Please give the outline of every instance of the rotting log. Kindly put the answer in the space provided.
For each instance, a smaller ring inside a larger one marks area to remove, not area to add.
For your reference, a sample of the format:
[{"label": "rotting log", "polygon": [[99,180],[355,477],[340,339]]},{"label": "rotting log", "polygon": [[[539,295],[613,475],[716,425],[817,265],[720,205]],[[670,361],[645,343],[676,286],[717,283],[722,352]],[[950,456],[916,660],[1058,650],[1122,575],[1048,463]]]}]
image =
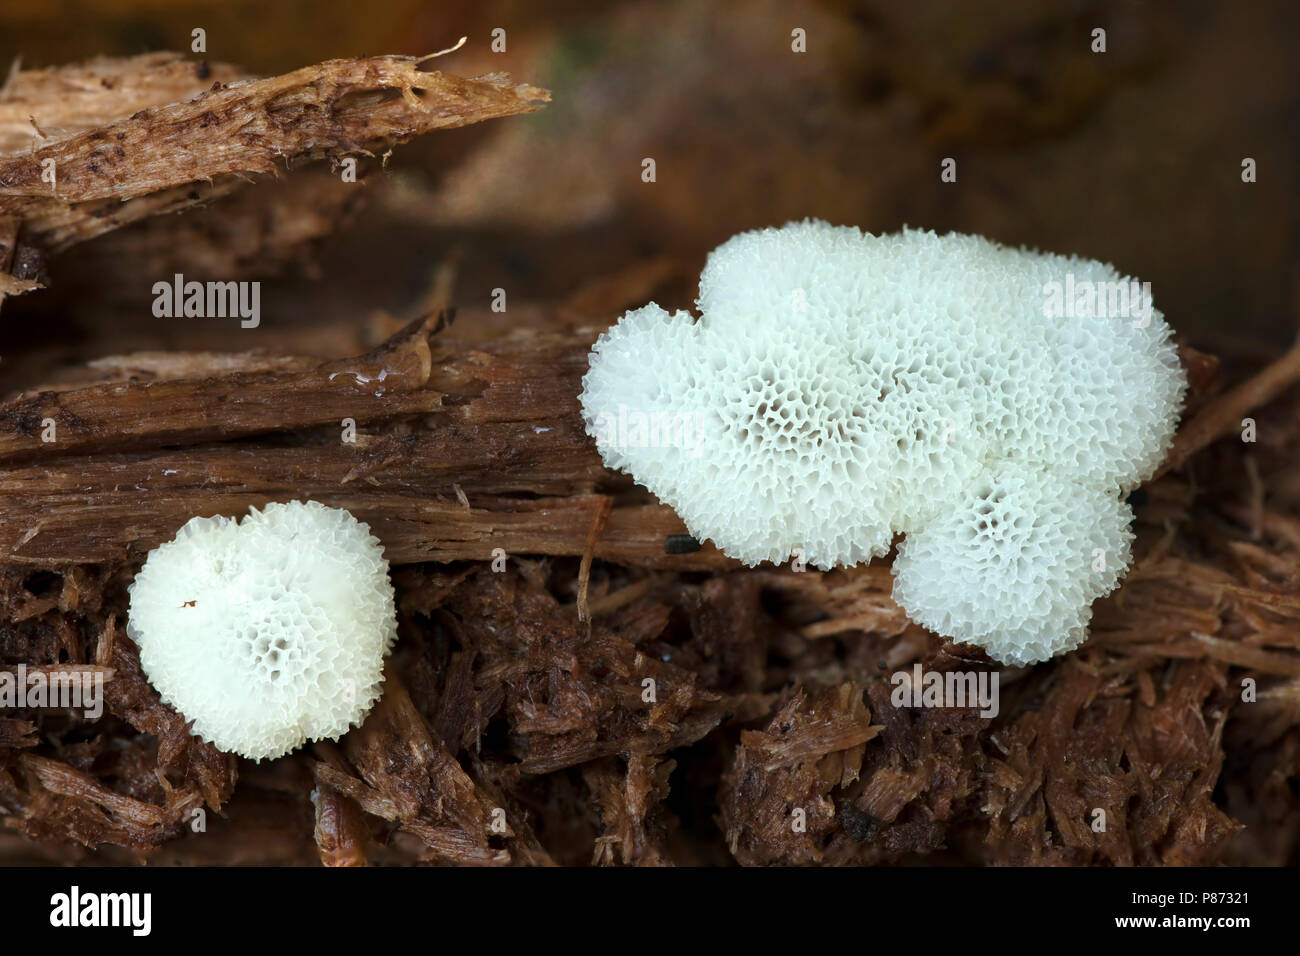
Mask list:
[{"label": "rotting log", "polygon": [[[0,553],[7,562],[48,567],[139,560],[195,515],[239,514],[272,501],[311,499],[349,510],[375,530],[393,563],[490,559],[498,548],[509,554],[591,556],[619,564],[669,570],[706,570],[737,566],[708,543],[695,553],[667,554],[664,539],[687,531],[679,518],[628,479],[608,473],[583,426],[578,398],[594,333],[590,329],[547,331],[524,329],[486,341],[450,325],[450,312],[416,321],[364,356],[321,362],[297,356],[259,356],[245,363],[233,356],[195,355],[183,362],[132,362],[129,357],[99,361],[117,373],[114,380],[79,387],[29,390],[0,405]],[[355,441],[345,440],[346,419],[355,424]],[[1197,419],[1214,414],[1215,401]]]},{"label": "rotting log", "polygon": [[539,110],[550,98],[549,92],[496,73],[466,79],[427,68],[433,57],[380,56],[330,60],[275,77],[246,80],[234,66],[185,61],[176,54],[153,54],[117,60],[105,58],[61,68],[14,73],[0,90],[0,298],[34,290],[46,257],[136,222],[216,200],[245,189],[255,176],[278,176],[282,168],[326,157],[378,154],[421,134]]},{"label": "rotting log", "polygon": [[[308,360],[291,357],[259,360],[287,371],[223,371],[234,362],[209,356],[219,373],[199,376],[200,361],[182,365],[182,379],[142,372],[130,380],[23,393],[0,405],[0,548],[5,562],[46,567],[138,560],[195,515],[238,514],[271,501],[309,498],[351,511],[378,535],[393,563],[490,559],[497,547],[509,554],[582,555],[607,499],[614,501],[594,546],[594,557],[621,564],[680,570],[720,568],[735,564],[708,545],[691,554],[666,554],[663,539],[686,531],[676,514],[606,469],[583,427],[578,400],[591,334],[519,332],[488,344],[466,344],[436,321],[419,320],[367,355],[304,367]],[[356,441],[346,441],[344,418],[355,422]]]},{"label": "rotting log", "polygon": [[[21,216],[37,244],[52,252],[139,218],[201,201],[252,174],[276,174],[281,162],[318,158],[338,152],[369,153],[424,133],[534,111],[550,98],[547,92],[497,74],[468,79],[423,69],[421,60],[400,55],[325,61],[278,77],[226,85],[214,81],[211,89],[190,101],[149,107],[126,118],[29,151],[0,157],[0,214]],[[54,189],[42,172],[51,162],[57,174]],[[132,211],[131,202],[150,199],[139,215]],[[212,182],[202,193],[193,184]],[[211,143],[229,144],[213,150]]]}]

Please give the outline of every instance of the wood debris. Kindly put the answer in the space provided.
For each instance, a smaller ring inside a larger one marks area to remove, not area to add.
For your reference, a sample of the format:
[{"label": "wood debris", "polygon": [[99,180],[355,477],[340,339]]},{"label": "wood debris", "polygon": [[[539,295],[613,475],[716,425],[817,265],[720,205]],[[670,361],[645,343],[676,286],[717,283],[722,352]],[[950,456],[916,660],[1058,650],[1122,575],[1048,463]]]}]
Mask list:
[{"label": "wood debris", "polygon": [[[71,246],[145,219],[218,199],[243,189],[257,175],[277,176],[294,165],[322,158],[373,156],[418,135],[540,109],[550,93],[495,73],[467,80],[430,69],[426,58],[383,56],[333,60],[267,79],[244,79],[231,67],[185,61],[167,53],[116,61],[103,59],[74,67],[16,73],[0,94],[0,296],[34,289],[45,259]],[[2,237],[16,229],[18,242],[11,248]]]},{"label": "wood debris", "polygon": [[[0,857],[39,862],[550,865],[875,864],[1286,864],[1300,849],[1300,469],[1300,400],[1288,390],[1300,375],[1294,352],[1227,393],[1214,392],[1215,359],[1183,348],[1194,389],[1169,467],[1130,499],[1138,516],[1134,566],[1118,592],[1097,603],[1089,641],[1075,652],[1030,669],[999,668],[976,649],[945,641],[914,625],[892,600],[889,561],[830,572],[741,567],[704,541],[694,549],[680,520],[626,477],[606,471],[585,430],[576,398],[593,339],[609,316],[681,270],[657,257],[552,302],[512,305],[510,318],[468,309],[452,324],[452,267],[440,268],[428,299],[435,311],[354,357],[327,359],[285,352],[141,352],[101,358],[0,402],[0,670],[73,668],[103,678],[105,714],[94,720],[58,708],[17,708],[0,716]],[[95,235],[225,194],[219,218],[190,221],[187,241],[217,275],[284,260],[327,229],[331,213],[254,235],[259,210],[332,206],[324,172],[248,185],[308,159],[366,154],[424,132],[537,109],[546,93],[493,76],[462,81],[400,56],[334,61],[268,80],[246,80],[233,68],[154,56],[17,74],[0,94],[0,295],[35,287],[45,258]],[[126,629],[127,587],[147,553],[195,515],[240,514],[252,506],[297,497],[349,509],[379,536],[393,565],[400,629],[382,697],[360,728],[264,765],[240,761],[199,740],[148,684]],[[913,669],[999,677],[998,709],[895,706],[896,675]],[[91,273],[123,254],[169,270],[176,224],[153,218],[86,256]],[[1251,444],[1231,434],[1247,414],[1267,424]],[[38,177],[42,158],[60,170],[56,191]]]}]

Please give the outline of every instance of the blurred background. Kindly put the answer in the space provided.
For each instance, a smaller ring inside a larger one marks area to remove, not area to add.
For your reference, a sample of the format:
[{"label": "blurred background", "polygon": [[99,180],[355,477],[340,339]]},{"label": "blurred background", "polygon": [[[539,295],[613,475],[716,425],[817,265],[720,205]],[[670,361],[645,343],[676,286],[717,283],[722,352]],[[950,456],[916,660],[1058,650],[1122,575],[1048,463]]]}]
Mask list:
[{"label": "blurred background", "polygon": [[[1003,242],[1103,259],[1152,283],[1155,300],[1186,343],[1248,363],[1271,357],[1291,340],[1295,328],[1300,150],[1300,7],[1289,0],[898,2],[887,0],[495,2],[165,0],[7,0],[0,12],[0,60],[31,68],[170,48],[267,76],[334,57],[384,53],[426,54],[469,39],[437,68],[466,76],[497,70],[552,91],[553,102],[539,113],[429,135],[395,150],[386,167],[367,159],[347,202],[297,212],[320,217],[293,254],[270,256],[223,241],[220,202],[185,213],[194,243],[177,238],[176,224],[144,223],[75,248],[46,264],[50,289],[7,301],[0,317],[0,387],[7,390],[46,380],[65,364],[104,354],[159,348],[277,349],[303,353],[341,353],[365,344],[426,305],[439,268],[455,267],[454,302],[464,317],[487,312],[493,289],[504,288],[517,321],[527,321],[517,304],[564,301],[595,280],[650,266],[661,305],[688,307],[706,251],[739,230],[813,216],[878,232],[909,225],[980,233]],[[263,279],[262,324],[254,333],[233,323],[154,319],[151,284],[174,271]],[[188,53],[193,28],[206,29],[207,55]],[[940,182],[943,158],[957,159],[957,183]],[[1258,182],[1241,181],[1245,157],[1256,160]],[[1106,30],[1106,53],[1092,53],[1092,30]],[[506,52],[489,49],[495,28],[505,29]],[[288,190],[297,173],[256,188]],[[655,182],[641,181],[645,158],[655,159]],[[806,34],[806,53],[791,50],[796,28]]]}]

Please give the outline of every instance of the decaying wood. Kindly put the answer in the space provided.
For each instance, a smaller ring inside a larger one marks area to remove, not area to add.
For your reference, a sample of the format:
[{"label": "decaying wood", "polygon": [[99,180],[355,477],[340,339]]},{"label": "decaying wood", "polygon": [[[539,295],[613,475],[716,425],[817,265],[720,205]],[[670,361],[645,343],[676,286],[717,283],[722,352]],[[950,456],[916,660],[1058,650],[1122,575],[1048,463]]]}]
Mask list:
[{"label": "decaying wood", "polygon": [[[822,846],[835,826],[836,803],[828,797],[831,790],[858,780],[866,744],[883,729],[871,723],[861,688],[846,684],[811,695],[799,688],[762,730],[744,730],[722,791],[722,813],[730,850],[742,863],[769,863],[781,860],[797,863],[823,862]],[[792,826],[791,806],[802,811],[801,827]]]},{"label": "decaying wood", "polygon": [[676,766],[674,761],[633,753],[627,757],[625,772],[620,772],[617,761],[610,757],[584,765],[583,775],[595,801],[604,833],[594,841],[593,864],[598,865],[615,863],[658,866],[671,865],[673,860],[666,846],[664,831],[667,825],[660,805],[669,793],[669,778]]},{"label": "decaying wood", "polygon": [[[410,57],[383,56],[329,61],[281,76],[223,86],[220,82],[192,101],[148,108],[126,118],[22,154],[0,157],[0,215],[20,216],[30,241],[52,252],[103,232],[105,203],[113,203],[112,227],[161,211],[156,201],[132,213],[132,202],[144,197],[169,196],[163,208],[174,209],[212,194],[174,192],[208,181],[220,192],[235,178],[278,172],[282,164],[342,153],[372,153],[424,133],[536,110],[549,98],[546,92],[496,74],[470,79],[421,70],[420,61]],[[53,186],[41,178],[44,162],[52,161],[58,178]]]},{"label": "decaying wood", "polygon": [[[369,836],[361,807],[341,791],[327,782],[322,781],[320,772],[315,772],[316,787],[312,795],[315,813],[314,839],[317,845],[322,864],[329,867],[366,866],[368,861]],[[323,766],[344,777],[351,771],[333,743],[321,741],[312,748],[321,758]]]},{"label": "decaying wood", "polygon": [[720,693],[705,686],[698,671],[661,655],[651,655],[638,646],[659,635],[668,620],[661,607],[644,616],[638,629],[623,633],[608,625],[580,626],[576,614],[529,584],[527,577],[489,572],[476,574],[449,597],[443,620],[462,648],[460,661],[475,663],[476,673],[466,675],[465,708],[472,700],[474,711],[444,717],[452,739],[475,740],[483,733],[483,723],[499,713],[505,715],[512,729],[510,749],[524,775],[543,774],[628,751],[632,739],[639,753],[654,756],[697,741],[732,717],[763,712],[765,700],[757,693]]},{"label": "decaying wood", "polygon": [[248,277],[264,280],[295,266],[310,277],[316,274],[311,254],[317,242],[347,227],[363,206],[373,186],[360,189],[322,168],[307,168],[282,178],[247,185],[186,215],[154,217],[114,234],[108,241],[85,246],[60,262],[60,284],[76,283],[105,297],[127,298],[139,292],[140,275],[168,279],[178,272],[190,279],[215,279],[226,281]]},{"label": "decaying wood", "polygon": [[190,60],[175,52],[157,52],[122,58],[98,57],[82,63],[42,69],[16,70],[0,89],[0,155],[34,149],[129,116],[149,107],[191,99],[217,83],[228,84],[248,78],[246,73],[231,65],[215,62]]},{"label": "decaying wood", "polygon": [[[394,56],[333,60],[265,80],[242,80],[233,68],[186,62],[167,53],[118,61],[104,59],[55,70],[19,72],[0,93],[0,221],[17,220],[20,243],[43,257],[141,220],[226,196],[245,186],[255,175],[277,175],[283,167],[324,157],[374,155],[423,133],[534,111],[549,99],[549,92],[493,74],[467,79],[426,69],[428,59]],[[12,275],[11,266],[0,271],[0,296],[35,289],[34,277]],[[194,97],[196,80],[207,90]]]},{"label": "decaying wood", "polygon": [[[148,107],[191,99],[215,83],[229,83],[246,78],[239,70],[226,64],[189,61],[174,53],[153,53],[127,58],[97,58],[87,62],[46,69],[21,70],[17,63],[0,91],[0,156],[35,153],[36,149],[125,118]],[[6,296],[28,292],[41,287],[35,275],[43,263],[43,254],[29,244],[23,258],[32,260],[16,270],[14,261],[22,216],[0,217],[0,305]],[[119,211],[108,205],[95,210],[100,230],[115,222]],[[85,214],[69,211],[67,221],[73,224]]]},{"label": "decaying wood", "polygon": [[[441,395],[427,386],[432,365],[426,328],[419,322],[369,355],[319,365],[310,371],[235,372],[212,378],[179,380],[156,377],[60,391],[22,394],[4,405],[0,418],[12,425],[0,438],[0,462],[14,462],[45,449],[79,453],[202,442],[333,423],[351,414],[360,422],[435,411],[441,405]],[[47,419],[54,422],[56,441],[42,441],[40,423]]]},{"label": "decaying wood", "polygon": [[[487,345],[465,346],[427,321],[417,322],[369,355],[302,368],[306,360],[282,359],[297,371],[229,372],[194,378],[194,365],[142,367],[139,379],[120,381],[131,360],[117,360],[115,381],[81,388],[30,391],[0,406],[0,545],[7,560],[35,565],[71,565],[138,556],[167,539],[193,514],[239,513],[272,500],[307,497],[351,510],[377,533],[394,563],[490,558],[497,547],[509,554],[583,555],[605,488],[621,493],[593,547],[596,558],[642,566],[684,569],[731,566],[712,546],[683,556],[664,553],[664,537],[686,530],[673,512],[608,475],[583,427],[577,400],[591,335],[521,333]],[[341,440],[345,417],[357,423],[356,443]],[[151,372],[184,371],[178,380]],[[469,509],[459,502],[456,487],[466,495]]]},{"label": "decaying wood", "polygon": [[[267,501],[309,497],[349,509],[372,526],[393,562],[402,634],[383,698],[359,729],[304,756],[305,782],[285,768],[274,786],[302,801],[307,836],[328,866],[416,860],[482,865],[588,862],[644,865],[729,859],[747,863],[900,863],[926,855],[978,862],[1129,865],[1269,859],[1266,847],[1236,840],[1243,824],[1296,835],[1290,779],[1300,774],[1300,522],[1283,512],[1288,432],[1265,429],[1253,481],[1164,474],[1139,503],[1139,557],[1118,593],[1097,603],[1089,641],[1076,652],[1034,669],[1002,669],[1001,712],[893,707],[889,674],[919,663],[932,670],[998,670],[979,651],[940,640],[911,623],[892,600],[888,563],[828,572],[740,568],[713,549],[668,555],[663,539],[686,529],[628,479],[607,472],[584,429],[577,398],[594,332],[557,321],[488,336],[471,313],[452,326],[443,315],[412,323],[373,352],[328,362],[295,355],[138,354],[100,359],[76,381],[20,394],[0,407],[0,583],[7,623],[0,627],[0,662],[106,668],[106,708],[141,734],[114,756],[128,791],[84,769],[96,751],[49,750],[56,726],[26,712],[0,722],[0,816],[51,851],[65,842],[205,860],[179,842],[196,807],[230,813],[234,832],[260,834],[232,805],[237,762],[189,734],[183,717],[160,703],[119,625],[126,583],[146,552],[195,514],[236,514]],[[1276,396],[1275,371],[1263,383],[1200,400],[1203,415],[1240,414],[1242,396]],[[297,861],[302,846],[280,836],[259,859]],[[683,795],[701,803],[694,825],[678,816]],[[1242,704],[1244,680],[1257,683],[1260,703]],[[1107,831],[1093,832],[1089,814],[1106,809]],[[357,442],[342,441],[342,419],[356,421]],[[792,807],[804,811],[804,829],[790,828]],[[510,556],[505,570],[494,569],[494,548]],[[697,821],[720,817],[721,835]]]},{"label": "decaying wood", "polygon": [[16,216],[5,217],[0,215],[0,304],[5,296],[27,292],[39,287],[39,283],[32,278],[13,275],[20,221]]},{"label": "decaying wood", "polygon": [[509,862],[509,853],[490,846],[491,805],[442,745],[432,739],[401,685],[390,674],[386,681],[385,694],[357,733],[348,736],[346,754],[363,779],[356,779],[326,764],[317,764],[317,778],[355,800],[364,808],[404,827],[425,841],[436,855],[462,862],[485,864]]},{"label": "decaying wood", "polygon": [[1230,432],[1243,428],[1242,418],[1252,410],[1268,403],[1283,391],[1300,381],[1300,338],[1296,343],[1281,357],[1254,376],[1234,388],[1203,409],[1182,427],[1169,454],[1157,474],[1180,468],[1196,453]]},{"label": "decaying wood", "polygon": [[[522,331],[484,343],[457,336],[472,320],[434,332],[438,322],[428,319],[414,323],[371,354],[315,365],[300,357],[259,358],[276,370],[226,372],[235,359],[213,359],[215,374],[200,377],[202,358],[182,365],[138,365],[139,377],[121,380],[132,360],[118,359],[114,381],[85,387],[30,390],[0,405],[0,551],[11,561],[51,567],[140,558],[195,515],[236,514],[277,499],[310,498],[351,511],[372,526],[393,562],[487,560],[498,547],[511,554],[591,556],[645,568],[714,569],[736,566],[710,545],[688,554],[666,554],[664,540],[686,530],[673,512],[605,470],[583,425],[577,401],[592,333]],[[907,621],[887,597],[888,581],[881,578],[879,599],[810,626],[809,637],[872,625],[900,633]],[[1197,434],[1204,416],[1239,415],[1242,389],[1257,400],[1277,390],[1248,384],[1213,401],[1185,430]],[[356,442],[342,441],[345,418],[356,423]],[[823,602],[832,577],[815,579]],[[1267,385],[1277,377],[1276,366],[1260,374]]]}]

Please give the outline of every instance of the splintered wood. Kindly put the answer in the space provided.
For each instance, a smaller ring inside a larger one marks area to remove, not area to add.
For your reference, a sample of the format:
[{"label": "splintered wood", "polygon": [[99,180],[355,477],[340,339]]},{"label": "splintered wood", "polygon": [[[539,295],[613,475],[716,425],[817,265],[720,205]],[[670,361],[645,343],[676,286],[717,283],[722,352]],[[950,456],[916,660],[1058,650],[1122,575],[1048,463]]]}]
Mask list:
[{"label": "splintered wood", "polygon": [[[192,362],[173,380],[164,369],[98,385],[24,393],[0,405],[0,545],[8,561],[40,566],[62,566],[143,556],[195,514],[230,514],[287,497],[313,499],[352,511],[378,534],[393,562],[484,560],[498,547],[510,554],[583,555],[600,491],[627,486],[605,473],[578,415],[577,396],[591,338],[577,335],[524,333],[468,349],[419,320],[373,353],[303,369],[306,360],[282,356],[275,371],[226,371],[218,358],[212,376]],[[664,553],[664,538],[686,529],[670,510],[634,493],[613,509],[594,544],[594,557],[640,566],[696,569],[731,565],[711,546],[685,556]],[[344,441],[344,418],[356,423],[356,441]]]},{"label": "splintered wood", "polygon": [[233,67],[185,61],[171,54],[153,54],[125,60],[98,60],[86,65],[16,73],[0,91],[0,275],[0,295],[28,291],[37,285],[34,276],[14,273],[4,261],[6,222],[18,222],[18,244],[43,257],[137,221],[212,200],[245,188],[255,174],[276,175],[292,163],[345,155],[373,155],[425,133],[533,111],[549,100],[548,92],[495,73],[467,80],[425,68],[430,61],[395,55],[333,60],[277,77],[248,81]]}]

